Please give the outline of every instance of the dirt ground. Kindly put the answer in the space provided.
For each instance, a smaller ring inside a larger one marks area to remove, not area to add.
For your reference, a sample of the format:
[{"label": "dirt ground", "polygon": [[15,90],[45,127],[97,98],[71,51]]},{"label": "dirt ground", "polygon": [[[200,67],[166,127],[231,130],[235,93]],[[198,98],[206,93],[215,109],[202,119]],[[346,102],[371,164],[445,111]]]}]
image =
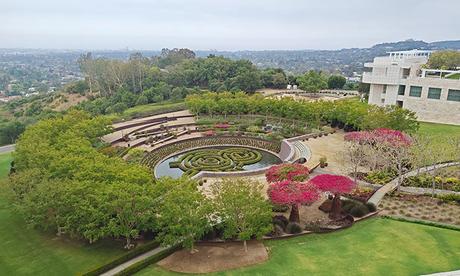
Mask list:
[{"label": "dirt ground", "polygon": [[158,265],[168,270],[184,273],[207,273],[227,270],[256,264],[264,262],[268,259],[268,254],[266,249],[262,242],[256,241],[250,241],[248,244],[248,252],[245,252],[242,242],[231,242],[197,245],[196,247],[197,251],[193,253],[184,249],[176,252],[159,262]]},{"label": "dirt ground", "polygon": [[439,204],[439,199],[434,199],[428,196],[419,196],[405,199],[403,198],[388,196],[387,194],[380,203],[379,206],[382,215],[389,215],[409,217],[419,219],[427,220],[444,223],[458,225],[460,226],[460,205],[452,203],[445,203]]}]

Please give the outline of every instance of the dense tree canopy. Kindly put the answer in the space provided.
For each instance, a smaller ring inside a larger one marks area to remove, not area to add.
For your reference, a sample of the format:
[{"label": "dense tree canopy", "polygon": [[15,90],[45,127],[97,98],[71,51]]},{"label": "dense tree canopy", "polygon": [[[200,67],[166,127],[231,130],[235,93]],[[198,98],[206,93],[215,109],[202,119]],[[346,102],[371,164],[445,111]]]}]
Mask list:
[{"label": "dense tree canopy", "polygon": [[201,94],[189,95],[186,99],[186,105],[194,114],[220,114],[224,115],[229,114],[259,114],[268,116],[281,117],[289,119],[302,120],[310,127],[317,127],[323,124],[330,124],[335,127],[343,127],[347,130],[373,129],[378,128],[385,127],[412,133],[418,129],[418,123],[414,112],[394,106],[380,107],[370,105],[354,100],[328,101],[319,101],[315,102],[301,101],[285,98],[281,100],[266,98],[260,95],[250,95],[243,93],[203,93]]},{"label": "dense tree canopy", "polygon": [[328,77],[327,84],[329,89],[342,89],[344,86],[346,82],[346,81],[345,77],[338,75],[332,75]]},{"label": "dense tree canopy", "polygon": [[311,70],[302,75],[296,79],[299,84],[299,88],[307,92],[318,92],[319,90],[327,88],[328,84],[327,82],[327,78],[322,72],[318,72],[313,70]]},{"label": "dense tree canopy", "polygon": [[432,53],[428,61],[427,65],[429,68],[436,69],[443,69],[448,70],[446,69],[454,70],[458,69],[460,66],[460,51],[454,50],[446,50],[444,51],[439,51]]},{"label": "dense tree canopy", "polygon": [[83,112],[73,111],[59,118],[44,120],[28,128],[17,142],[15,156],[15,165],[17,172],[11,177],[11,187],[28,222],[36,227],[53,230],[60,234],[64,233],[86,239],[91,242],[109,236],[126,238],[128,248],[132,238],[136,238],[140,231],[152,228],[154,216],[150,213],[154,204],[152,195],[153,189],[151,175],[147,169],[138,165],[127,164],[120,158],[107,156],[99,152],[96,147],[99,143],[99,137],[107,132],[108,121],[100,117],[92,118]]}]

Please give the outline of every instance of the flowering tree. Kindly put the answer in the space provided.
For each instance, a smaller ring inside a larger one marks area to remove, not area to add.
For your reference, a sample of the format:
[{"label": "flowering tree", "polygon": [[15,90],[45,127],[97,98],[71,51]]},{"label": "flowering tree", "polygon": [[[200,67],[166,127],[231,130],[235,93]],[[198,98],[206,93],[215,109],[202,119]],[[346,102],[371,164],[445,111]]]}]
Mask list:
[{"label": "flowering tree", "polygon": [[320,190],[326,192],[326,191],[334,194],[330,216],[331,218],[336,219],[340,218],[341,208],[341,203],[340,198],[341,194],[351,192],[356,185],[354,181],[349,178],[345,176],[339,175],[326,174],[322,174],[311,178],[310,182]]},{"label": "flowering tree", "polygon": [[[350,161],[355,163],[354,170],[365,161],[374,164],[373,169],[379,166],[395,170],[398,176],[398,187],[401,185],[403,170],[410,157],[410,148],[412,144],[412,138],[406,134],[400,131],[390,129],[380,128],[370,131],[351,132],[345,135],[344,139],[354,144],[350,150]],[[371,151],[367,154],[365,153],[366,147]]]},{"label": "flowering tree", "polygon": [[294,222],[300,222],[299,209],[299,204],[305,204],[312,203],[319,199],[320,193],[317,187],[313,185],[308,182],[302,182],[287,180],[283,180],[271,184],[267,192],[270,199],[273,203],[281,205],[291,205],[291,211],[289,221]]},{"label": "flowering tree", "polygon": [[309,170],[307,167],[300,164],[279,164],[281,165],[276,165],[267,170],[266,175],[266,179],[269,183],[282,181],[284,180],[297,181],[301,182],[307,180],[309,175]]}]

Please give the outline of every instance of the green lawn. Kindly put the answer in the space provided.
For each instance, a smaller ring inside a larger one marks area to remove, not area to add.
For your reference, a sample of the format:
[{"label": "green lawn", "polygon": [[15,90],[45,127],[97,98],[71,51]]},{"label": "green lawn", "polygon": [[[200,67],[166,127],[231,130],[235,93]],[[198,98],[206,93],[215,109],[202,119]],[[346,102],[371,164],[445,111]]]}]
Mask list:
[{"label": "green lawn", "polygon": [[[84,243],[58,238],[52,234],[48,234],[32,229],[27,228],[25,222],[19,214],[13,211],[11,204],[6,199],[4,188],[0,190],[0,275],[74,275],[88,270],[106,262],[123,253],[122,244],[116,244],[112,242],[99,243],[90,246]],[[11,154],[0,154],[0,180],[6,176],[8,172],[11,159]]]},{"label": "green lawn", "polygon": [[[309,235],[296,238],[265,242],[270,251],[270,258],[266,263],[254,266],[226,272],[213,274],[214,275],[415,275],[460,269],[460,232],[456,231],[416,224],[383,219],[372,219],[356,224],[351,228],[334,233]],[[163,270],[157,266],[153,265],[138,273],[138,275],[179,275]]]},{"label": "green lawn", "polygon": [[418,132],[418,134],[442,137],[448,137],[454,135],[460,135],[460,125],[456,125],[438,124],[434,123],[420,122],[420,128]]},{"label": "green lawn", "polygon": [[10,164],[12,160],[12,155],[11,153],[7,153],[5,154],[0,154],[0,179],[1,179],[7,176],[9,172],[10,166]]}]

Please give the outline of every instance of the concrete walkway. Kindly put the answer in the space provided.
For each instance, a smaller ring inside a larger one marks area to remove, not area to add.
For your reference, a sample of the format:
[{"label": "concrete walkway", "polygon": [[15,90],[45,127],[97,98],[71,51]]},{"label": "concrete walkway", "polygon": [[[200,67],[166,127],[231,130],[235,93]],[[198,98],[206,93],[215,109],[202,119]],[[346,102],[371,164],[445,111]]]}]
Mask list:
[{"label": "concrete walkway", "polygon": [[14,151],[15,149],[15,144],[10,144],[12,145],[1,146],[0,149],[0,154],[9,153]]},{"label": "concrete walkway", "polygon": [[[382,199],[385,195],[386,194],[396,189],[398,185],[398,178],[395,178],[375,192],[372,196],[372,197],[367,201],[372,203],[377,206]],[[451,163],[446,163],[433,165],[414,170],[402,175],[402,180],[408,177],[417,175],[419,173],[427,172],[438,169],[446,167],[460,165],[460,162],[449,162]]]},{"label": "concrete walkway", "polygon": [[106,272],[100,275],[103,276],[110,276],[115,275],[120,272],[129,267],[154,255],[170,248],[171,247],[157,247],[130,260],[117,266]]},{"label": "concrete walkway", "polygon": [[457,270],[455,271],[444,272],[431,274],[421,275],[422,276],[460,276],[460,270]]}]

